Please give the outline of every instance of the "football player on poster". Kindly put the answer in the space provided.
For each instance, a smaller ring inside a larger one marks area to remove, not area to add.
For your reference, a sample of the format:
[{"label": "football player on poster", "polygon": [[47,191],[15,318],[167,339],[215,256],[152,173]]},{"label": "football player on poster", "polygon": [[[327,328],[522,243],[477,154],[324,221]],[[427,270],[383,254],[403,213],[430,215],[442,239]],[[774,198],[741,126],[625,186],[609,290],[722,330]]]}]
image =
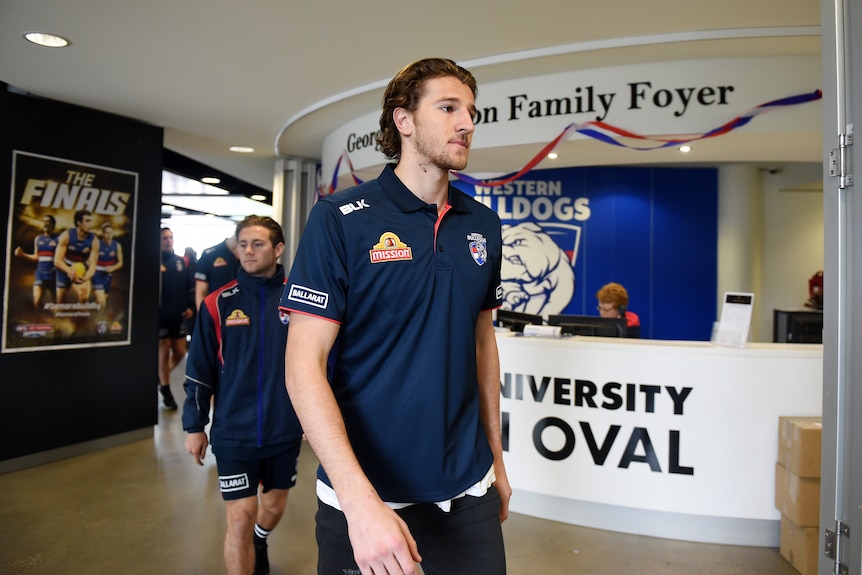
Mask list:
[{"label": "football player on poster", "polygon": [[89,299],[92,287],[91,279],[95,273],[100,244],[98,237],[90,231],[93,223],[92,213],[88,210],[77,210],[74,215],[75,228],[61,234],[55,254],[54,263],[57,270],[57,302],[66,302],[67,290],[71,287],[76,294],[78,303],[86,303]]}]

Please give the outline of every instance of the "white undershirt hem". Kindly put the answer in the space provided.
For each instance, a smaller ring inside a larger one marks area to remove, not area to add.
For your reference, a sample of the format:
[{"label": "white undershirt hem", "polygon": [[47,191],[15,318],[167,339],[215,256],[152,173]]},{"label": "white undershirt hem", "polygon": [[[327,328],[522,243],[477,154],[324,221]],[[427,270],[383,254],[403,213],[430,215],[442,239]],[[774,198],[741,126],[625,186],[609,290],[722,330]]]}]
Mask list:
[{"label": "white undershirt hem", "polygon": [[[493,465],[481,480],[460,494],[450,499],[434,503],[445,512],[450,512],[452,501],[465,496],[479,497],[484,496],[496,480]],[[324,482],[318,479],[316,483],[316,493],[318,498],[324,503],[336,509],[341,510],[341,508],[334,490]],[[383,502],[392,509],[402,509],[415,503],[409,503]]]}]

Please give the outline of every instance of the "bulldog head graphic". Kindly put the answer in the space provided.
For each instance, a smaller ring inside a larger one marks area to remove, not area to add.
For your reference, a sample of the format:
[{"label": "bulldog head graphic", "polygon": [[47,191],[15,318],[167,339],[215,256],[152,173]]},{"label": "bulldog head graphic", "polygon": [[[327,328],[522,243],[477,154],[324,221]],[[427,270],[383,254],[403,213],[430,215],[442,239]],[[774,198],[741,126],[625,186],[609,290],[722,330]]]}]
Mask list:
[{"label": "bulldog head graphic", "polygon": [[575,275],[571,261],[565,252],[540,225],[530,222],[513,225],[504,225],[502,232],[503,246],[502,279],[504,294],[504,308],[526,313],[541,315],[561,313],[571,300],[575,289]]}]

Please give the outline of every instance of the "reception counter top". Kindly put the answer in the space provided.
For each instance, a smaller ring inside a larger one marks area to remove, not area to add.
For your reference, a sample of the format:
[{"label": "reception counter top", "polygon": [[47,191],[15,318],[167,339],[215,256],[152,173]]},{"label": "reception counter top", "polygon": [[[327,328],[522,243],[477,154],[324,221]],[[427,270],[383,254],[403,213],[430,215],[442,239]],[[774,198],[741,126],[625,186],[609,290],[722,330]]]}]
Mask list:
[{"label": "reception counter top", "polygon": [[511,511],[596,528],[675,539],[756,546],[778,546],[780,514],[774,507],[775,464],[778,453],[778,416],[819,416],[822,404],[822,345],[752,344],[742,349],[715,346],[711,343],[576,337],[568,338],[523,337],[500,333],[497,338],[501,365],[501,411],[507,472],[514,491]]}]

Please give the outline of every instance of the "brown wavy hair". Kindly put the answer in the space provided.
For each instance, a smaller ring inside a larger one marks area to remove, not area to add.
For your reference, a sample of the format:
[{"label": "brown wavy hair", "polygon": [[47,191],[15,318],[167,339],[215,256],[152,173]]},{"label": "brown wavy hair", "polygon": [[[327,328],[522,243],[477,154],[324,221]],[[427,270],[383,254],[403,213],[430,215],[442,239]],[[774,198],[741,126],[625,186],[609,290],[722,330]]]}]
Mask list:
[{"label": "brown wavy hair", "polygon": [[401,139],[400,134],[394,122],[393,113],[398,107],[413,112],[424,93],[425,84],[429,79],[450,76],[455,77],[470,88],[475,99],[477,92],[476,80],[470,72],[449,59],[437,58],[429,58],[416,61],[406,66],[394,76],[385,90],[382,101],[382,111],[379,122],[380,130],[377,136],[377,142],[384,155],[389,159],[399,159],[401,152]]}]

